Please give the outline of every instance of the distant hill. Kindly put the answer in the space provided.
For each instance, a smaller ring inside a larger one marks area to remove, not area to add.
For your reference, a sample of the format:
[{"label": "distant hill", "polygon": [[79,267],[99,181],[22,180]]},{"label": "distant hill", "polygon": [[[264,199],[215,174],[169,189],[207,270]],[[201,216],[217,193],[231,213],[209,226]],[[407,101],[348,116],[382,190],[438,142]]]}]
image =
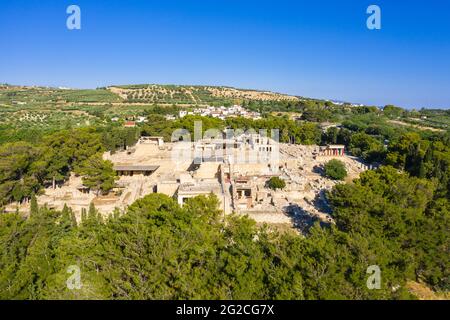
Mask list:
[{"label": "distant hill", "polygon": [[168,85],[147,84],[141,85],[117,85],[93,89],[76,89],[36,86],[20,86],[0,84],[0,103],[12,104],[14,100],[23,101],[29,103],[37,103],[41,102],[52,103],[95,103],[100,104],[104,103],[147,104],[203,105],[222,104],[222,105],[241,104],[244,102],[265,102],[269,103],[284,102],[298,102],[302,98],[294,96],[267,91],[243,89],[221,86]]},{"label": "distant hill", "polygon": [[133,85],[111,86],[106,89],[120,96],[124,101],[131,102],[158,103],[183,104],[198,104],[225,103],[241,103],[244,101],[299,101],[298,97],[266,91],[242,89],[238,89],[230,87],[216,86],[192,86],[170,85],[162,85],[150,84],[148,85]]}]

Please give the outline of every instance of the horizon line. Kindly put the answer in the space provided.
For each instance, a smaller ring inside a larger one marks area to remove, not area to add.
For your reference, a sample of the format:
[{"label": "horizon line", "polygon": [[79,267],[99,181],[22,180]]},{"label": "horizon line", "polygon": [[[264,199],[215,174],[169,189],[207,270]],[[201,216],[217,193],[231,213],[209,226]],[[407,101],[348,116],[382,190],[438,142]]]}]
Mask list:
[{"label": "horizon line", "polygon": [[352,102],[344,99],[332,98],[324,98],[312,97],[275,91],[268,89],[264,89],[246,88],[229,85],[192,84],[159,83],[139,83],[117,84],[113,84],[91,87],[81,87],[57,85],[49,85],[29,84],[31,85],[14,84],[2,81],[0,85],[14,86],[19,87],[35,87],[74,90],[97,90],[103,88],[113,87],[146,85],[150,86],[153,85],[160,86],[199,87],[217,87],[230,88],[240,90],[245,90],[261,92],[266,92],[288,96],[313,100],[326,101],[355,105],[359,105],[367,107],[373,107],[382,108],[389,105],[392,105],[409,111],[414,110],[420,110],[424,109],[429,110],[446,110],[450,109],[450,106],[446,107],[429,106],[427,107],[406,107],[398,105],[394,103],[385,103],[382,105],[362,103],[360,102]]}]

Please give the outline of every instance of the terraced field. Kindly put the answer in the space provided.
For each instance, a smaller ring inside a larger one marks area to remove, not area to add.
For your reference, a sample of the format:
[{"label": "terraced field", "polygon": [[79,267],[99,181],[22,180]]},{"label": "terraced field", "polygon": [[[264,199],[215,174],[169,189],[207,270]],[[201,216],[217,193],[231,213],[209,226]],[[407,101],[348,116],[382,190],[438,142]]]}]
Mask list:
[{"label": "terraced field", "polygon": [[169,104],[193,104],[204,105],[217,103],[228,104],[234,103],[238,104],[244,101],[298,101],[299,98],[292,96],[270,92],[253,90],[236,89],[229,87],[199,86],[154,85],[130,85],[128,86],[116,86],[108,87],[107,89],[118,95],[123,99],[130,102],[166,103]]},{"label": "terraced field", "polygon": [[4,135],[6,130],[56,130],[71,127],[78,127],[103,124],[114,116],[122,119],[132,116],[140,116],[148,114],[149,109],[159,108],[158,114],[166,113],[177,114],[179,109],[199,106],[214,105],[218,106],[223,105],[239,104],[243,102],[262,103],[268,104],[289,102],[298,100],[298,98],[281,94],[251,90],[243,90],[226,87],[200,86],[150,85],[134,85],[80,90],[48,87],[0,85],[0,130]]}]

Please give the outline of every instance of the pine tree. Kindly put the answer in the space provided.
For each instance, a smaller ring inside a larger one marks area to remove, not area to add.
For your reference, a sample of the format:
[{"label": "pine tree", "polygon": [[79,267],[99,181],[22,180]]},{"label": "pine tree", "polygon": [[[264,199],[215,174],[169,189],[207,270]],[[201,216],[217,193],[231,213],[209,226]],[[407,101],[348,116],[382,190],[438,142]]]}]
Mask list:
[{"label": "pine tree", "polygon": [[93,202],[91,202],[89,207],[88,216],[88,220],[92,221],[96,221],[97,219],[97,211]]},{"label": "pine tree", "polygon": [[76,227],[78,225],[75,213],[72,211],[71,212],[71,216],[72,226]]},{"label": "pine tree", "polygon": [[60,225],[65,229],[69,229],[72,227],[72,223],[71,214],[72,212],[70,208],[69,208],[65,203],[62,211],[61,214],[61,220]]},{"label": "pine tree", "polygon": [[36,196],[34,193],[31,195],[30,210],[30,215],[34,215],[38,213],[39,211],[39,209]]},{"label": "pine tree", "polygon": [[420,160],[418,176],[420,178],[425,178],[426,176],[426,171],[424,163],[424,161]]},{"label": "pine tree", "polygon": [[81,223],[84,224],[87,220],[87,213],[85,208],[82,208],[81,213]]}]

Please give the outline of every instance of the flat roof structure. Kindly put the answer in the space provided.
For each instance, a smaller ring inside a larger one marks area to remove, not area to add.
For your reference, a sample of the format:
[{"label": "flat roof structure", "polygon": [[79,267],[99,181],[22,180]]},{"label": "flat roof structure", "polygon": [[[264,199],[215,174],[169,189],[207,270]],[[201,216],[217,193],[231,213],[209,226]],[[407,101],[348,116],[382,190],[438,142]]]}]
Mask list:
[{"label": "flat roof structure", "polygon": [[115,171],[156,171],[159,167],[160,166],[152,165],[115,165],[114,168]]},{"label": "flat roof structure", "polygon": [[120,177],[121,176],[127,176],[140,175],[149,176],[156,171],[159,167],[160,166],[154,165],[116,165],[115,164],[114,169]]},{"label": "flat roof structure", "polygon": [[177,201],[181,207],[187,199],[200,195],[207,195],[214,192],[221,202],[223,197],[220,183],[205,183],[199,182],[201,183],[184,183],[180,185],[176,193]]},{"label": "flat roof structure", "polygon": [[321,147],[320,154],[320,155],[325,156],[343,156],[345,152],[345,145],[328,145],[325,147]]}]

